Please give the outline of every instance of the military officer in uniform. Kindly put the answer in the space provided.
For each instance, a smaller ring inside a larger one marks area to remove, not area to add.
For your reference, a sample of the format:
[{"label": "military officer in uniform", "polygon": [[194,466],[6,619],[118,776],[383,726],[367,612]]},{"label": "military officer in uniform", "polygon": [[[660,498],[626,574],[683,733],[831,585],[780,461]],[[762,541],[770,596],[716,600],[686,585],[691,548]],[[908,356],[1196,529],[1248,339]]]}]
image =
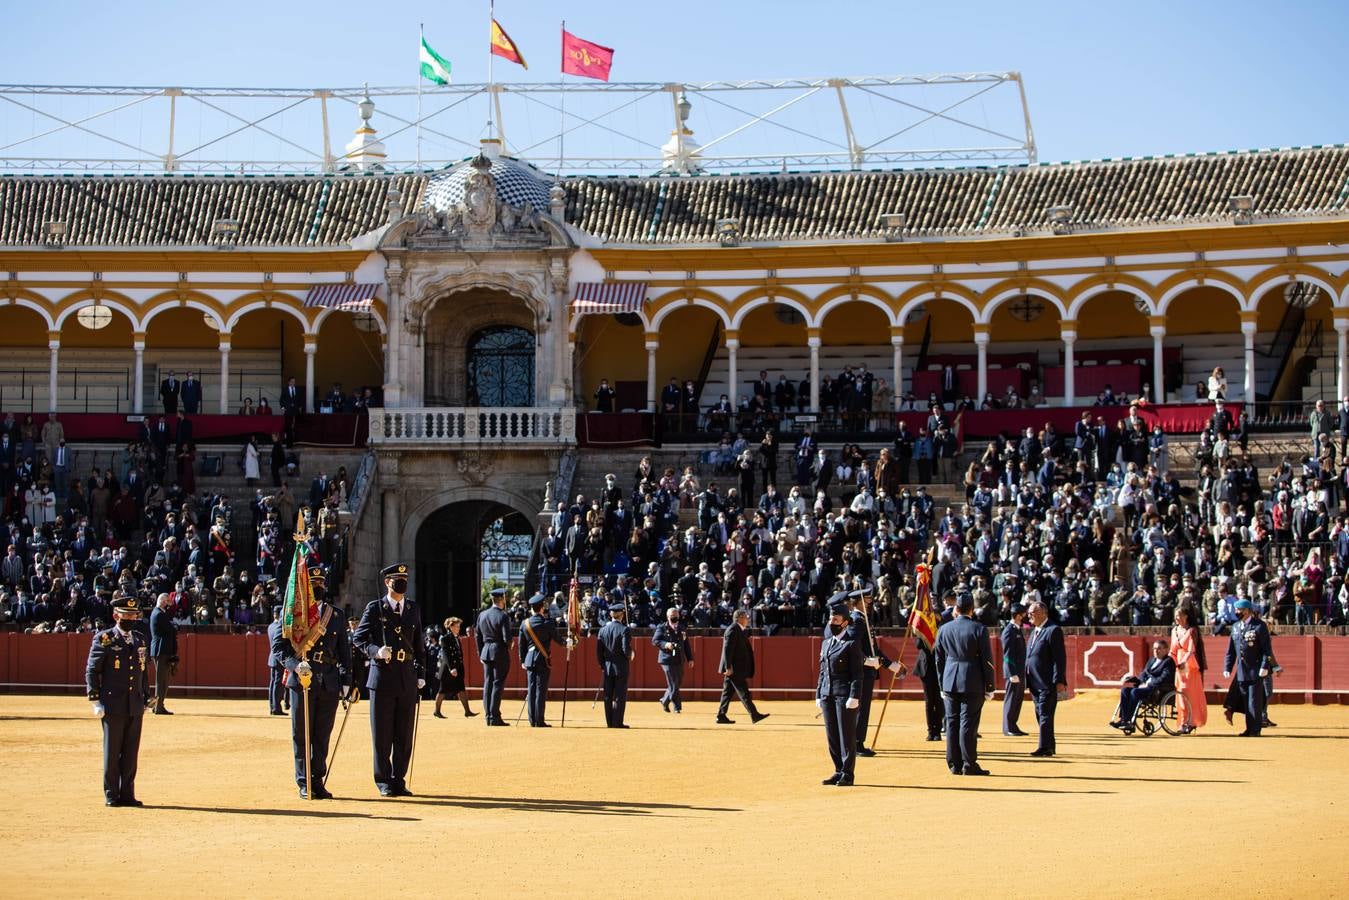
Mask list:
[{"label": "military officer in uniform", "polygon": [[542,593],[533,596],[529,602],[531,615],[523,622],[519,637],[518,650],[522,667],[526,670],[526,705],[530,727],[552,727],[545,721],[545,709],[551,670],[551,644],[560,642],[554,621],[547,614],[547,600]]},{"label": "military officer in uniform", "polygon": [[629,671],[629,665],[634,655],[632,647],[630,630],[625,622],[626,609],[620,601],[609,606],[610,620],[598,632],[596,644],[597,659],[603,676],[603,685],[606,723],[609,728],[630,728],[624,722]]},{"label": "military officer in uniform", "polygon": [[667,684],[666,690],[659,700],[664,710],[668,714],[672,705],[676,713],[682,713],[681,686],[686,663],[693,661],[692,647],[681,620],[679,607],[673,605],[667,612],[667,621],[657,626],[653,632],[652,642],[658,651],[658,662],[664,672]]},{"label": "military officer in uniform", "polygon": [[1271,672],[1272,644],[1267,626],[1255,613],[1251,601],[1243,598],[1235,602],[1235,609],[1240,621],[1233,625],[1224,664],[1224,677],[1236,676],[1233,684],[1245,702],[1245,729],[1238,736],[1260,736],[1265,719],[1266,697],[1265,680]]},{"label": "military officer in uniform", "polygon": [[273,618],[267,629],[269,652],[267,663],[269,674],[269,711],[271,715],[284,715],[283,701],[286,691],[284,684],[286,671],[274,651],[282,631],[282,606],[274,606],[273,611]]},{"label": "military officer in uniform", "polygon": [[424,644],[419,608],[406,595],[408,588],[408,567],[404,564],[394,564],[382,570],[387,594],[368,604],[352,637],[352,646],[370,660],[370,669],[366,684],[370,698],[370,717],[374,758],[374,780],[382,796],[410,796],[405,780],[411,758],[416,713],[421,690],[424,686]]},{"label": "military officer in uniform", "polygon": [[945,706],[946,728],[946,759],[952,775],[978,776],[989,775],[988,771],[978,765],[977,754],[978,727],[983,703],[992,697],[994,689],[994,669],[989,638],[986,627],[972,619],[973,599],[970,593],[957,594],[954,619],[939,629],[934,650],[934,656]]},{"label": "military officer in uniform", "polygon": [[502,694],[509,669],[510,620],[505,610],[506,589],[498,588],[491,591],[491,605],[479,614],[475,629],[475,641],[484,672],[483,701],[487,726],[505,726],[509,724],[501,718],[500,709]]},{"label": "military officer in uniform", "polygon": [[308,799],[306,786],[304,701],[301,675],[312,675],[309,690],[310,738],[310,767],[314,788],[313,799],[332,799],[325,786],[329,741],[343,693],[353,694],[351,643],[345,614],[326,601],[326,579],[322,567],[309,569],[310,580],[318,607],[321,634],[304,659],[297,654],[291,641],[278,630],[271,649],[286,673],[285,686],[290,691],[290,710],[296,783],[301,797]]},{"label": "military officer in uniform", "polygon": [[849,639],[858,645],[862,653],[864,669],[860,694],[860,705],[857,713],[855,733],[857,742],[856,753],[861,756],[872,757],[877,754],[865,745],[874,688],[881,668],[886,668],[897,675],[906,671],[898,663],[891,660],[880,651],[879,644],[874,640],[869,611],[870,590],[865,589],[847,593],[840,593],[831,598],[830,607],[840,602],[847,606],[851,603],[847,626],[850,634]]},{"label": "military officer in uniform", "polygon": [[150,693],[147,670],[148,642],[136,625],[141,615],[140,603],[135,596],[120,598],[113,607],[114,626],[96,634],[92,642],[86,668],[87,697],[93,703],[93,712],[101,718],[103,733],[105,805],[139,807],[144,804],[136,798],[134,789],[143,719]]},{"label": "military officer in uniform", "polygon": [[944,710],[933,649],[928,647],[921,639],[915,638],[917,655],[912,672],[919,678],[923,686],[925,716],[927,733],[926,740],[930,742],[941,741],[944,724]]},{"label": "military officer in uniform", "polygon": [[816,702],[823,716],[829,752],[835,768],[834,774],[824,780],[823,785],[850,786],[854,784],[854,769],[858,746],[857,728],[866,667],[861,646],[855,638],[857,632],[849,626],[850,612],[847,601],[836,594],[829,607],[830,617],[821,649],[819,675],[817,683]]}]

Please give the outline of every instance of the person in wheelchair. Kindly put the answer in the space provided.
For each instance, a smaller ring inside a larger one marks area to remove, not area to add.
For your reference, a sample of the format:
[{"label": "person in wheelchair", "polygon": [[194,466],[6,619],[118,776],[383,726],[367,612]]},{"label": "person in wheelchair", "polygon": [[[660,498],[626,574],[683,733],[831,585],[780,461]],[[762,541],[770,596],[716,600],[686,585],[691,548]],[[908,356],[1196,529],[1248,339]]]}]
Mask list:
[{"label": "person in wheelchair", "polygon": [[1159,639],[1153,645],[1153,657],[1139,675],[1131,675],[1126,678],[1120,692],[1118,718],[1108,724],[1112,727],[1131,733],[1138,706],[1144,701],[1159,701],[1174,689],[1175,664],[1169,655],[1168,641]]}]

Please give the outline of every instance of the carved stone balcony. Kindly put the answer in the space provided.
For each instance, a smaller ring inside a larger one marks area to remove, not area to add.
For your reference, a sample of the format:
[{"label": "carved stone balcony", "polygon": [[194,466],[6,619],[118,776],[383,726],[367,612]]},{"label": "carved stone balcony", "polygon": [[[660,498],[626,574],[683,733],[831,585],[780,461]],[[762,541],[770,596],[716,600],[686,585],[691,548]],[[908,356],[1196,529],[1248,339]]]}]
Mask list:
[{"label": "carved stone balcony", "polygon": [[372,408],[369,412],[369,442],[374,447],[418,447],[427,449],[490,446],[532,448],[566,447],[576,444],[576,407],[487,408],[473,407],[432,407],[428,408]]}]

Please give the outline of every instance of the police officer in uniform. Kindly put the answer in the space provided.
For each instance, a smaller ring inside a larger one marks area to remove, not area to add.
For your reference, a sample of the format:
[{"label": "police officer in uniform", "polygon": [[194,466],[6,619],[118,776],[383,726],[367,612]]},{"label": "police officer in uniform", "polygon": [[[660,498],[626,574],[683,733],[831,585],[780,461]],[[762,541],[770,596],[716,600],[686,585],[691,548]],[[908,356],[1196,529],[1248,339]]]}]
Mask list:
[{"label": "police officer in uniform", "polygon": [[625,711],[628,685],[629,665],[633,657],[630,630],[625,622],[625,607],[620,601],[609,606],[611,620],[602,627],[597,635],[596,648],[597,659],[603,676],[603,685],[606,723],[609,728],[630,728],[623,722]]},{"label": "police officer in uniform", "polygon": [[424,644],[419,608],[406,595],[408,588],[408,567],[404,564],[395,564],[382,569],[387,594],[368,604],[352,637],[353,647],[369,659],[370,669],[366,684],[370,698],[370,717],[374,758],[374,780],[382,796],[410,796],[405,780],[411,757],[416,712],[421,690],[424,686]]},{"label": "police officer in uniform", "polygon": [[113,610],[115,625],[96,634],[92,642],[86,668],[87,695],[102,723],[103,735],[105,805],[139,807],[143,805],[135,796],[134,788],[144,713],[150,696],[147,668],[148,642],[136,625],[142,613],[137,597],[129,596],[116,601]]},{"label": "police officer in uniform", "polygon": [[501,718],[500,709],[502,694],[509,669],[510,619],[504,608],[506,591],[503,587],[491,591],[491,605],[479,614],[475,630],[475,640],[484,671],[483,702],[487,726],[505,726],[509,724]]},{"label": "police officer in uniform", "polygon": [[680,609],[673,605],[667,612],[667,621],[657,626],[653,632],[652,643],[658,650],[658,663],[664,672],[667,684],[666,690],[659,700],[665,712],[669,712],[672,704],[676,713],[682,713],[682,698],[680,690],[686,663],[693,661],[692,648],[680,619]]},{"label": "police officer in uniform", "polygon": [[830,617],[821,651],[816,701],[824,720],[829,752],[835,768],[834,774],[822,781],[823,785],[850,786],[854,783],[854,771],[857,746],[857,727],[864,681],[863,650],[855,638],[856,631],[849,627],[850,610],[845,595],[836,595],[829,605]]},{"label": "police officer in uniform", "polygon": [[325,786],[329,741],[343,693],[352,694],[352,655],[346,615],[327,602],[324,570],[320,566],[309,570],[310,580],[318,607],[321,634],[304,659],[297,653],[291,641],[278,630],[271,649],[286,673],[285,686],[290,692],[290,710],[296,783],[301,797],[308,800],[304,752],[305,742],[304,701],[301,675],[312,675],[309,691],[310,729],[310,765],[314,788],[314,799],[332,799]]},{"label": "police officer in uniform", "polygon": [[846,607],[852,602],[847,624],[850,640],[857,644],[862,653],[864,669],[855,729],[857,755],[872,757],[877,753],[865,746],[874,687],[883,666],[898,675],[906,670],[883,654],[873,636],[868,606],[870,598],[870,589],[840,593],[831,598],[830,607],[840,602]]},{"label": "police officer in uniform", "polygon": [[530,727],[551,727],[545,720],[545,709],[551,670],[551,646],[555,641],[560,643],[553,620],[545,614],[547,601],[542,593],[533,596],[529,602],[531,615],[524,621],[520,632],[518,650],[522,667],[526,670],[526,704]]}]

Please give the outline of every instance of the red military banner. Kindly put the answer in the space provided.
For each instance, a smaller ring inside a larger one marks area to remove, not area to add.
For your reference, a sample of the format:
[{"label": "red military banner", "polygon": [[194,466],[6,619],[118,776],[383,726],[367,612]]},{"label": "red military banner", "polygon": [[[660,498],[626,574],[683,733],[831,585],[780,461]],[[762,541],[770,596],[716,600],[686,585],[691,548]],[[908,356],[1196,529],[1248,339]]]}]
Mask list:
[{"label": "red military banner", "polygon": [[582,39],[568,32],[563,28],[562,33],[562,73],[608,81],[614,53],[613,49]]}]

